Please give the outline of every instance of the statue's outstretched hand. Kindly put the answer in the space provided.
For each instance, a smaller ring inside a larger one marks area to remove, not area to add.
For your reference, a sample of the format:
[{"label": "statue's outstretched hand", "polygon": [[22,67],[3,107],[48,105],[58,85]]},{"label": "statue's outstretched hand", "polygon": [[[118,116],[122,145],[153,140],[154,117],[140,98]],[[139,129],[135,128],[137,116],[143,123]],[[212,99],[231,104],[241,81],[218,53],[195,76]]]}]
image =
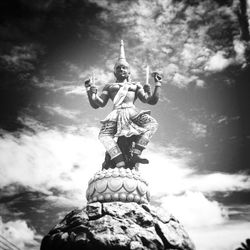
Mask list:
[{"label": "statue's outstretched hand", "polygon": [[85,87],[87,88],[91,86],[91,79],[90,78],[86,80],[85,83]]},{"label": "statue's outstretched hand", "polygon": [[162,76],[157,72],[153,72],[152,75],[153,79],[154,77],[155,82],[160,82],[162,80]]}]

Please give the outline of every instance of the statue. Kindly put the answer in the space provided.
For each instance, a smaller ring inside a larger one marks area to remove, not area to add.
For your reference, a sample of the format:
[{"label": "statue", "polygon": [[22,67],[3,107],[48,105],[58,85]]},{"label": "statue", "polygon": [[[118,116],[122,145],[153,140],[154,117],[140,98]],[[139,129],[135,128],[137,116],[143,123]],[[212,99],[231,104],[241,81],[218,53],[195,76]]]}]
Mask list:
[{"label": "statue", "polygon": [[110,167],[127,168],[133,169],[137,163],[146,164],[148,163],[148,159],[140,157],[143,150],[144,150],[153,134],[156,132],[158,124],[154,118],[150,116],[150,111],[139,111],[135,108],[134,103],[137,98],[144,103],[147,103],[153,105],[157,103],[159,98],[161,83],[161,77],[157,72],[151,73],[155,81],[155,88],[153,94],[151,93],[151,89],[148,83],[148,67],[147,70],[147,83],[142,87],[141,83],[131,81],[130,72],[130,66],[126,60],[123,41],[121,39],[120,50],[120,56],[114,67],[114,74],[116,78],[116,82],[106,84],[103,89],[101,95],[98,95],[96,86],[93,83],[93,79],[88,79],[85,84],[90,105],[95,109],[105,106],[110,98],[113,101],[114,107],[112,112],[102,121],[101,120],[102,126],[99,135],[99,139],[107,151],[103,168],[106,169]]},{"label": "statue", "polygon": [[103,89],[100,95],[97,92],[97,88],[94,84],[94,77],[85,81],[89,103],[95,109],[103,107],[108,103],[110,98],[113,102],[114,106],[112,111],[105,119],[101,121],[102,125],[99,135],[99,139],[105,147],[106,151],[105,159],[101,171],[97,172],[89,182],[86,194],[88,203],[97,202],[111,202],[115,201],[130,202],[136,202],[139,204],[148,203],[150,196],[148,188],[148,184],[141,176],[138,171],[138,164],[148,164],[149,162],[146,158],[142,158],[141,154],[147,145],[150,139],[157,129],[158,124],[154,118],[150,116],[150,111],[140,111],[135,108],[134,103],[137,98],[141,101],[152,105],[156,104],[159,98],[161,83],[161,77],[157,72],[151,73],[155,81],[155,87],[152,95],[148,81],[149,75],[149,69],[147,66],[146,83],[143,87],[139,82],[131,82],[130,71],[130,66],[126,60],[123,41],[121,41],[119,58],[114,67],[114,74],[116,78],[116,82],[106,84]]}]

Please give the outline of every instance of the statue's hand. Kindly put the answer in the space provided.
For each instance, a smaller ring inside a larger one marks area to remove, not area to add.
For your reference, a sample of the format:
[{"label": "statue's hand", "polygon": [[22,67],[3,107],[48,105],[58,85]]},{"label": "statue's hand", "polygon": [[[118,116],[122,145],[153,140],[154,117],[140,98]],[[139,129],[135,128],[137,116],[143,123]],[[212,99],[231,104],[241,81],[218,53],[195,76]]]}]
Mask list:
[{"label": "statue's hand", "polygon": [[155,82],[160,82],[162,80],[162,76],[157,72],[153,72],[152,75],[153,79],[154,77]]},{"label": "statue's hand", "polygon": [[90,93],[93,94],[97,94],[97,87],[95,85],[91,85],[93,86],[90,86]]},{"label": "statue's hand", "polygon": [[86,80],[85,83],[85,87],[87,88],[91,86],[91,79],[90,78]]},{"label": "statue's hand", "polygon": [[143,87],[144,91],[148,94],[152,93],[151,92],[151,86],[149,84],[145,84]]}]

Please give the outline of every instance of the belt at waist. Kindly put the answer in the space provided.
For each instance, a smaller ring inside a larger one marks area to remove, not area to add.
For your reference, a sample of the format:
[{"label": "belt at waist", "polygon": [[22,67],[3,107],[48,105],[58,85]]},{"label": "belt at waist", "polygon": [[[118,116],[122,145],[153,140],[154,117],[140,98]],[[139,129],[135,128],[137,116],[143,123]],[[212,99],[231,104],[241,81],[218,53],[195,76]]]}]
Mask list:
[{"label": "belt at waist", "polygon": [[121,105],[117,106],[113,106],[113,110],[121,109],[130,108],[135,108],[135,105],[133,104],[122,103]]}]

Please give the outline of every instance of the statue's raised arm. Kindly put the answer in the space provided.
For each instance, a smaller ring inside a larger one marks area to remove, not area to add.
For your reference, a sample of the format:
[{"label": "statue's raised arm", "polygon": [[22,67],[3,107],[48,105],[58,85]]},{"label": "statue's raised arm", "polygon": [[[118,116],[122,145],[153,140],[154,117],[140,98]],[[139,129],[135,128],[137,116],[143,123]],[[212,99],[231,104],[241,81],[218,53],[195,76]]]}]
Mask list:
[{"label": "statue's raised arm", "polygon": [[93,86],[92,84],[91,78],[85,81],[85,85],[89,102],[91,106],[95,109],[96,109],[100,107],[104,107],[107,103],[109,99],[109,94],[107,90],[107,88],[108,84],[104,86],[104,87],[100,96],[98,94],[97,88],[94,84]]},{"label": "statue's raised arm", "polygon": [[150,105],[155,105],[158,101],[160,96],[160,92],[161,82],[162,79],[159,73],[157,72],[153,72],[152,74],[152,78],[153,76],[155,82],[155,86],[153,94],[151,92],[151,88],[149,84],[147,82],[142,88],[142,85],[138,84],[138,88],[137,95],[140,100],[145,103],[152,104]]}]

